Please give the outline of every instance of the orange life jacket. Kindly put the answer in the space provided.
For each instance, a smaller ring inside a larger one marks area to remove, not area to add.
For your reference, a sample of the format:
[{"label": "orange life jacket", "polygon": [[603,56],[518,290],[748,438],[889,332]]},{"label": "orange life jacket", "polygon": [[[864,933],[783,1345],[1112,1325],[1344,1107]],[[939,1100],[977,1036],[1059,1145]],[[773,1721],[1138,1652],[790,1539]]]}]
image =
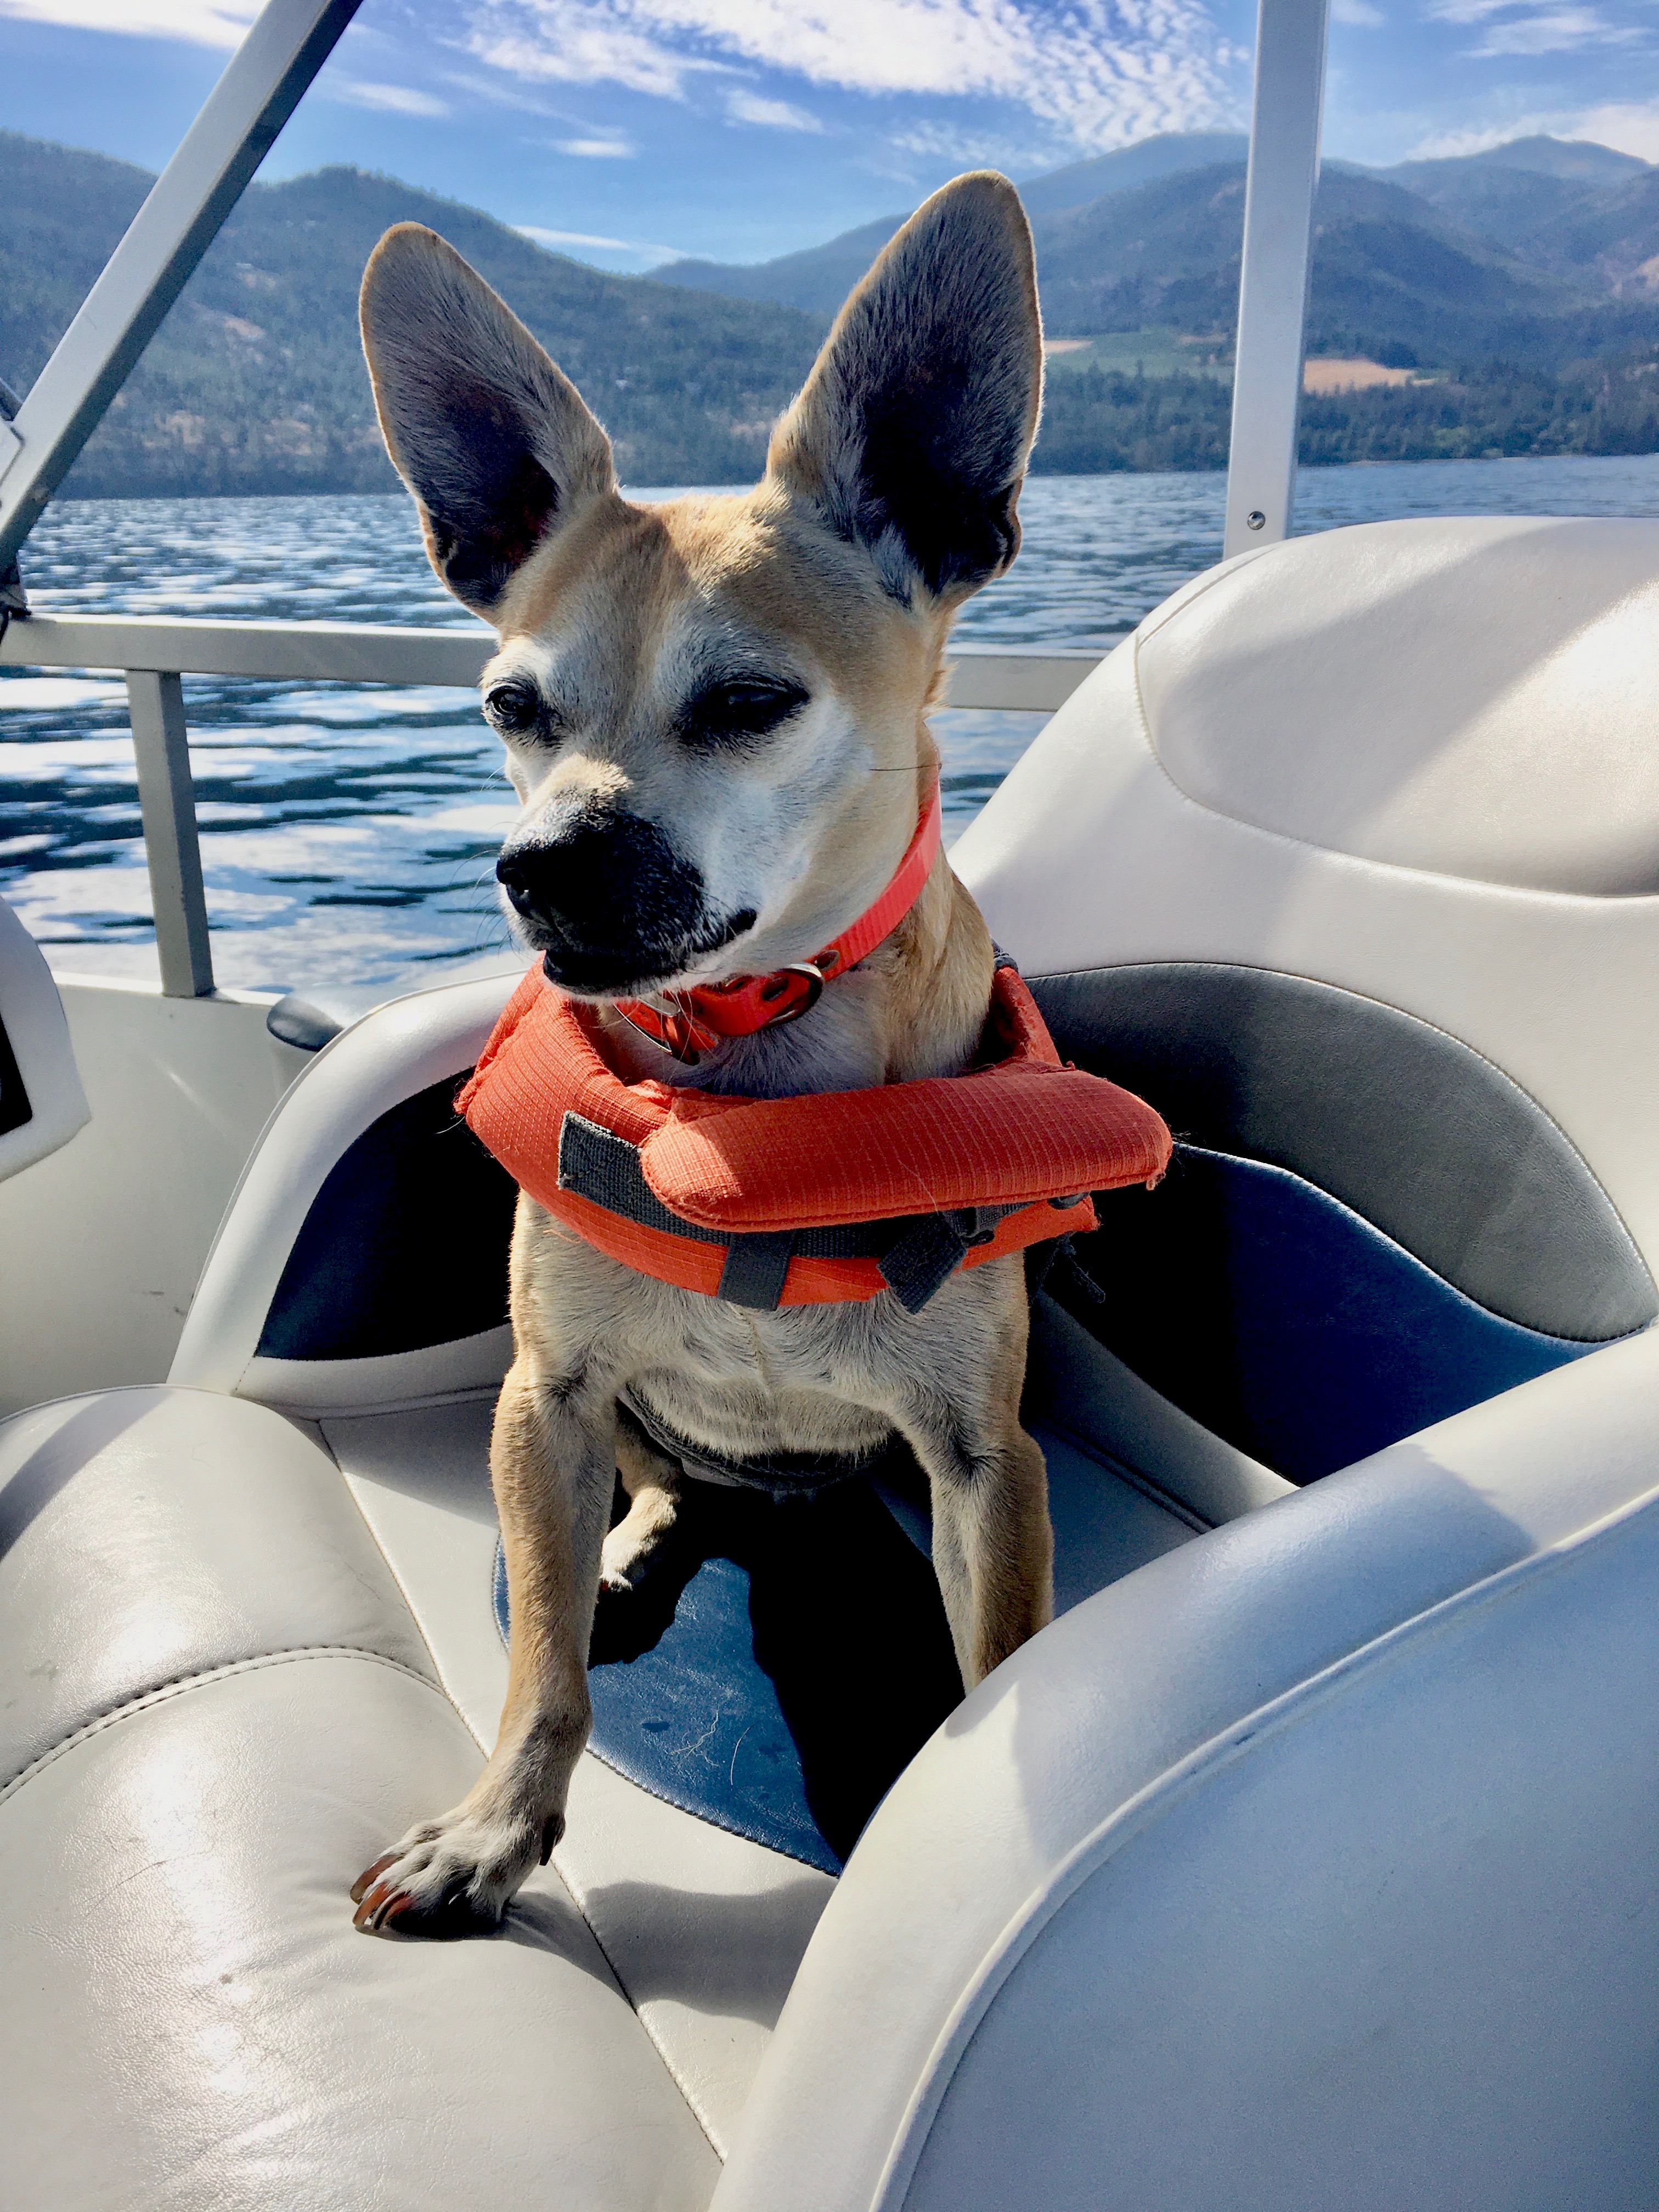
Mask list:
[{"label": "orange life jacket", "polygon": [[592,1012],[546,981],[538,963],[517,988],[457,1103],[477,1136],[558,1224],[626,1266],[678,1286],[758,1309],[862,1301],[890,1289],[909,1311],[919,1311],[951,1273],[1097,1224],[1090,1193],[1158,1180],[1171,1156],[1171,1134],[1152,1108],[1107,1080],[1062,1065],[1032,996],[1011,966],[999,967],[977,1065],[962,1075],[776,1100],[726,1096],[620,1078],[605,1059]]}]

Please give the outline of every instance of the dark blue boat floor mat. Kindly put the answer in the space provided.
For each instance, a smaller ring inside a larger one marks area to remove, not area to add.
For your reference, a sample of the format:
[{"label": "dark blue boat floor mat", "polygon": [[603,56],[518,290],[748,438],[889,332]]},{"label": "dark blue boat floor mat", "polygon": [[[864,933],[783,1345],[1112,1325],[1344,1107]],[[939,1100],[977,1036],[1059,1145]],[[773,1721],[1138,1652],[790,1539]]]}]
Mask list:
[{"label": "dark blue boat floor mat", "polygon": [[[905,1765],[960,1700],[963,1692],[942,1603],[928,1556],[926,1489],[918,1473],[886,1503],[868,1481],[847,1480],[809,1499],[773,1500],[759,1492],[686,1483],[678,1521],[661,1557],[634,1591],[601,1594],[590,1656],[593,1752],[625,1778],[686,1811],[828,1872],[838,1872],[870,1816]],[[1056,1544],[1056,1607],[1060,1611],[1194,1533],[1060,1437],[1044,1434]],[[507,1634],[507,1577],[497,1547],[494,1604],[503,1641]]]}]

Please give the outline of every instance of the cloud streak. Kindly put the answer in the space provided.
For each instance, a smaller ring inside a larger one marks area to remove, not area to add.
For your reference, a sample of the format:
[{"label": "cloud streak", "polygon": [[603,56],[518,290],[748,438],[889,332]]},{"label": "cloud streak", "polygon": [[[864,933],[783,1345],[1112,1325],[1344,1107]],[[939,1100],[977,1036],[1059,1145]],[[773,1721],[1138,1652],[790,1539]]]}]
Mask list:
[{"label": "cloud streak", "polygon": [[0,0],[0,19],[33,21],[60,27],[166,39],[220,49],[235,48],[258,12],[259,0]]},{"label": "cloud streak", "polygon": [[728,91],[724,97],[727,118],[738,123],[812,134],[822,134],[825,127],[819,118],[805,109],[784,100],[763,97],[742,88]]},{"label": "cloud streak", "polygon": [[1454,25],[1487,25],[1484,37],[1467,52],[1474,59],[1521,58],[1631,43],[1644,35],[1635,26],[1614,27],[1598,7],[1582,4],[1559,4],[1520,9],[1514,0],[1433,0],[1427,11],[1431,20]]},{"label": "cloud streak", "polygon": [[1576,51],[1583,47],[1627,42],[1641,35],[1634,27],[1614,29],[1595,9],[1581,6],[1570,6],[1543,10],[1491,25],[1481,42],[1471,50],[1473,58],[1523,57]]},{"label": "cloud streak", "polygon": [[363,81],[330,81],[325,87],[326,96],[338,102],[373,111],[416,118],[434,118],[447,117],[451,112],[447,103],[434,95],[404,86]]},{"label": "cloud streak", "polygon": [[857,94],[1010,100],[1083,145],[1109,146],[1160,130],[1190,128],[1231,117],[1233,54],[1200,0],[1073,0],[1061,10],[1026,0],[473,0],[466,37],[474,56],[504,71],[570,82],[611,82],[638,92],[683,99],[706,74],[757,64],[817,86]]},{"label": "cloud streak", "polygon": [[519,234],[534,243],[551,250],[575,247],[623,252],[655,261],[679,258],[679,250],[672,246],[604,235],[545,228],[533,225],[520,225]]}]

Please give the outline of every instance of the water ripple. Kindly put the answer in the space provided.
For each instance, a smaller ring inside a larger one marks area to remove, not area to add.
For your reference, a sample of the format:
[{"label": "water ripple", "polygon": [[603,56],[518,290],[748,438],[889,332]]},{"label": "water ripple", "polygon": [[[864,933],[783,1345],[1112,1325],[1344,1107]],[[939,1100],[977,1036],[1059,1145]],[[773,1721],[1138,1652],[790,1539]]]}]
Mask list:
[{"label": "water ripple", "polygon": [[[185,692],[218,977],[240,985],[404,981],[507,945],[493,895],[493,856],[514,810],[497,745],[466,695],[443,689],[186,678]],[[428,568],[410,503],[401,496],[67,502],[49,510],[23,562],[33,602],[43,611],[334,620],[445,627],[471,625]],[[155,958],[124,685],[96,673],[2,672],[0,688],[0,886],[58,965],[153,975]],[[1224,479],[1192,475],[1033,479],[1023,496],[1024,550],[1012,574],[966,607],[960,631],[979,645],[1103,647],[1218,555]],[[1330,468],[1302,472],[1297,527],[1305,531],[1394,514],[1449,513],[1659,513],[1659,457]],[[934,718],[945,755],[947,830],[957,833],[986,801],[1044,718],[952,709]]]}]

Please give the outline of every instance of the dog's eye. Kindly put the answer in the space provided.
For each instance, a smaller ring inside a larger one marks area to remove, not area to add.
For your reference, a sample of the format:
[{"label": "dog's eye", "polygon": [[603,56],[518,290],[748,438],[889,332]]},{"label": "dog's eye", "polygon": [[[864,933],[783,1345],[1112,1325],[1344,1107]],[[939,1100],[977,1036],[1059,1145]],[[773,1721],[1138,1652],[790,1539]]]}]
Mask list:
[{"label": "dog's eye", "polygon": [[483,702],[485,717],[496,730],[504,734],[522,734],[535,728],[542,718],[543,704],[539,694],[532,685],[524,681],[507,681],[491,687]]},{"label": "dog's eye", "polygon": [[808,696],[800,686],[790,683],[733,682],[713,685],[690,702],[684,716],[683,732],[690,742],[713,745],[729,744],[767,734],[805,702]]}]

